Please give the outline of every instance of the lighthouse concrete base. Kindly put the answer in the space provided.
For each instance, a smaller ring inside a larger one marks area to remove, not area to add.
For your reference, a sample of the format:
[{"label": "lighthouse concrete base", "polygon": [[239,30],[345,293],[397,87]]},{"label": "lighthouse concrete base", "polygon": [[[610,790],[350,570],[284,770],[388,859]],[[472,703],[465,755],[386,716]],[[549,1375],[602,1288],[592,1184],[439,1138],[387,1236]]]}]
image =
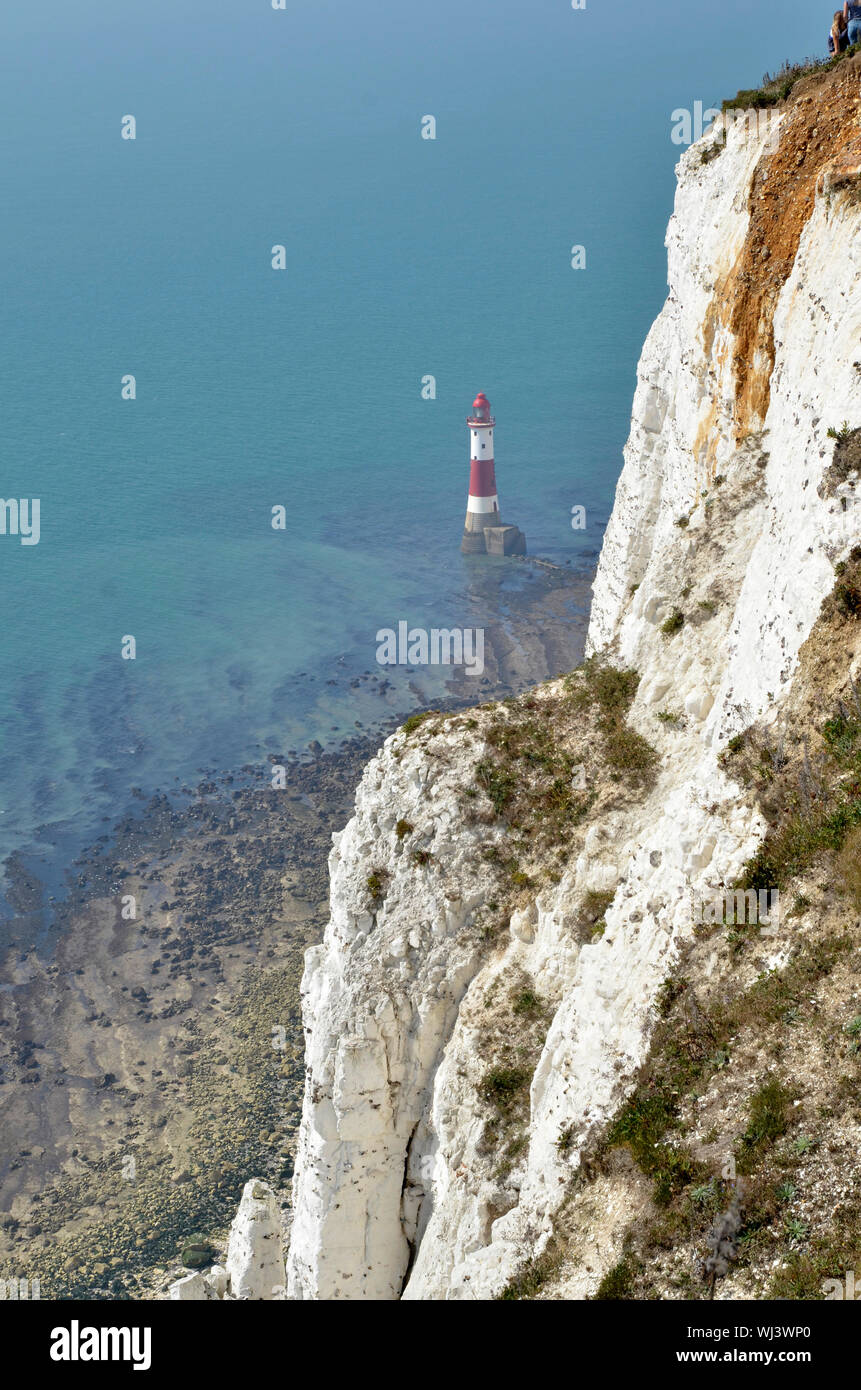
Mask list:
[{"label": "lighthouse concrete base", "polygon": [[526,555],[526,536],[517,526],[496,524],[473,530],[465,529],[461,547],[462,553],[467,554],[483,553],[502,556],[509,555]]},{"label": "lighthouse concrete base", "polygon": [[462,553],[467,554],[482,553],[486,553],[486,543],[484,537],[485,533],[483,528],[476,530],[464,530],[461,548]]},{"label": "lighthouse concrete base", "polygon": [[526,541],[525,534],[517,527],[510,524],[484,528],[484,534],[487,553],[498,555],[526,555]]}]

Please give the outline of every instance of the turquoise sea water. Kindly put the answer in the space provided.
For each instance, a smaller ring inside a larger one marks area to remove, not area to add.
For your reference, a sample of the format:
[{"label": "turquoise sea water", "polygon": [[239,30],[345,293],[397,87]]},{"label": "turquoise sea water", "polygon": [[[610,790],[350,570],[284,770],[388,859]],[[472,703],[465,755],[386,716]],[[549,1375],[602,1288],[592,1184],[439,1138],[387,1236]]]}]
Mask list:
[{"label": "turquoise sea water", "polygon": [[[764,69],[822,46],[829,16],[796,2],[781,8],[780,28],[750,30],[749,7],[733,0],[708,16],[667,1],[624,11],[590,0],[582,12],[559,0],[437,0],[430,6],[394,0],[289,0],[283,12],[264,0],[150,0],[146,7],[11,0],[2,23],[0,311],[1,496],[41,499],[41,541],[34,547],[0,536],[3,617],[0,680],[0,856],[32,844],[39,825],[83,840],[104,817],[124,811],[133,785],[147,790],[262,757],[260,750],[335,740],[354,729],[356,706],[326,686],[327,673],[373,668],[376,630],[404,619],[423,627],[475,622],[474,573],[458,553],[468,477],[465,413],[478,388],[488,393],[497,418],[497,472],[503,513],[526,531],[531,553],[591,567],[613,499],[642,339],[665,294],[664,230],[674,191],[670,112],[756,84]],[[287,271],[271,270],[271,247],[287,246]],[[572,505],[586,505],[586,532],[570,529]],[[587,270],[570,269],[572,244],[586,246]],[[120,399],[123,374],[136,375],[137,400]],[[271,530],[271,507],[287,507],[287,531]],[[137,140],[119,138],[123,115],[137,117]],[[419,138],[423,115],[436,116],[437,139]],[[137,660],[119,658],[124,635],[135,635]],[[436,377],[436,400],[420,398],[424,375]]]}]

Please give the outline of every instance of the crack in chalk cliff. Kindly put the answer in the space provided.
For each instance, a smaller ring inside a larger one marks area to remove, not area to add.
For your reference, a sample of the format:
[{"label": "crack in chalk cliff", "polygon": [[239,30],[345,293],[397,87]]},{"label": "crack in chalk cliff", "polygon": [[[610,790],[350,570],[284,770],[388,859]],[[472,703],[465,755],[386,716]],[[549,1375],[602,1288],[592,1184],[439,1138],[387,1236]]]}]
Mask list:
[{"label": "crack in chalk cliff", "polygon": [[[405,1146],[403,1178],[401,1197],[402,1220],[409,1249],[408,1259],[401,1284],[400,1293],[405,1288],[411,1275],[420,1241],[421,1208],[426,1196],[425,1192],[417,1199],[415,1216],[410,1220],[407,1209],[407,1198],[408,1190],[412,1185],[409,1178],[410,1165],[413,1154],[414,1143],[422,1122],[421,1113],[417,1118],[410,1133]],[[413,1229],[412,1237],[406,1233],[411,1225]]]}]

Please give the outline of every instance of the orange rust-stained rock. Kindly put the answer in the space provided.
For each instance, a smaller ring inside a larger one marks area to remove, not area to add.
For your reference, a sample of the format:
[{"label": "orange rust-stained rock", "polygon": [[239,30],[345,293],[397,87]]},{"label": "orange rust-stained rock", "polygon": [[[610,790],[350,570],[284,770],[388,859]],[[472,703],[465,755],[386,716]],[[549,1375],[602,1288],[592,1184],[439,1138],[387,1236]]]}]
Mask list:
[{"label": "orange rust-stained rock", "polygon": [[[786,102],[775,150],[765,149],[754,172],[748,199],[749,225],[738,259],[718,293],[717,316],[734,334],[733,371],[735,386],[736,441],[762,427],[769,403],[771,375],[775,358],[773,320],[778,297],[792,270],[803,231],[813,209],[816,193],[840,191],[858,179],[861,166],[861,137],[858,130],[861,113],[861,63],[855,56],[828,73],[799,80]],[[704,340],[714,341],[714,322],[704,325]]]},{"label": "orange rust-stained rock", "polygon": [[838,193],[861,183],[861,135],[858,135],[850,144],[845,153],[825,168],[820,178],[817,191],[827,196]]}]

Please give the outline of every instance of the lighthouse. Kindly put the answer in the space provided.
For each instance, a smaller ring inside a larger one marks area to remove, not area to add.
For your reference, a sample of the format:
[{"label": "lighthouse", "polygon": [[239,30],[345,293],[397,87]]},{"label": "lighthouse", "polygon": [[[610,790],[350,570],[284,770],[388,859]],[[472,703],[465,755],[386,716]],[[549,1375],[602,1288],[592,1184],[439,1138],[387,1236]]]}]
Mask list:
[{"label": "lighthouse", "polygon": [[504,525],[501,521],[495,476],[494,455],[494,432],[495,422],[489,402],[483,392],[479,392],[467,420],[470,438],[470,478],[467,511],[461,549],[463,553],[526,554],[525,536],[516,526]]}]

